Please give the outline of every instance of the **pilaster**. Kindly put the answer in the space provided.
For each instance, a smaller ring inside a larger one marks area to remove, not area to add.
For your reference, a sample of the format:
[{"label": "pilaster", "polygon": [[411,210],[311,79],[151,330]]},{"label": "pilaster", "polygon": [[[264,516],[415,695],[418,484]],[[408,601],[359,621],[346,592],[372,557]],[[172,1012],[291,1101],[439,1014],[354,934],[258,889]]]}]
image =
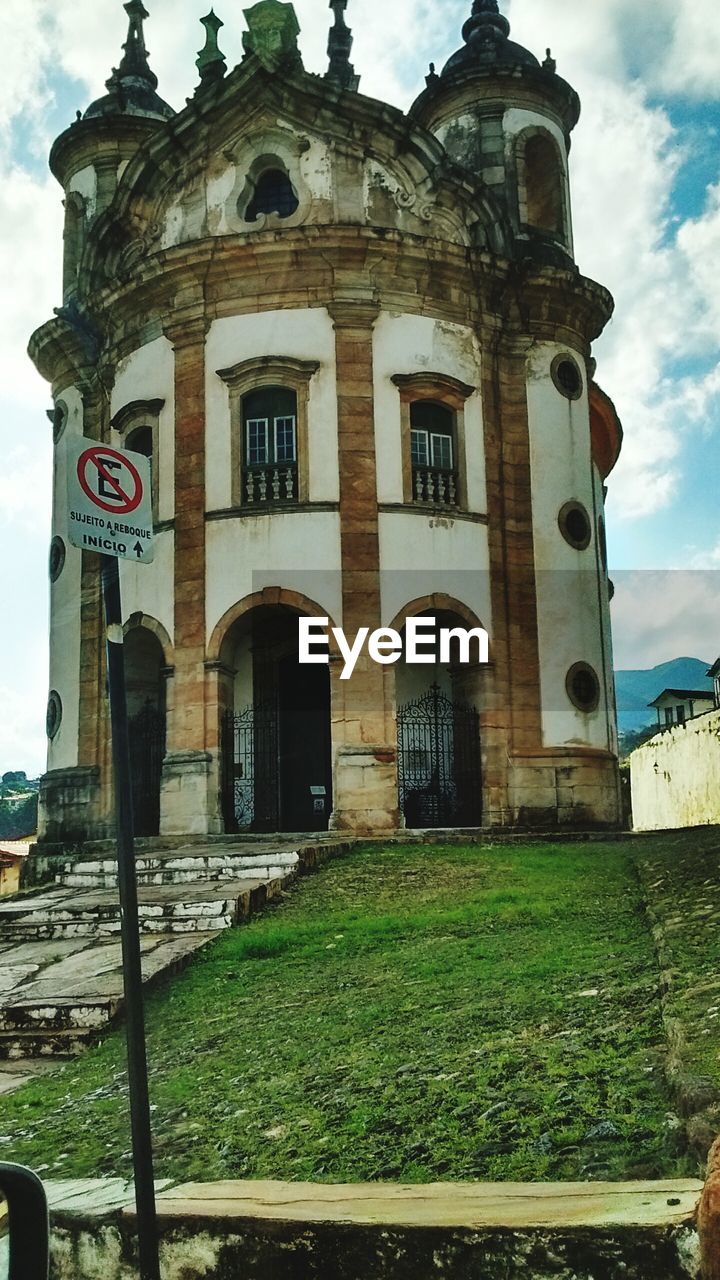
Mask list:
[{"label": "pilaster", "polygon": [[[335,325],[337,386],[343,624],[346,635],[353,635],[360,627],[379,628],[381,623],[380,564],[374,417],[373,369],[373,326],[380,309],[369,291],[358,287],[328,307]],[[358,662],[350,680],[342,682],[338,663],[331,666],[332,727],[334,762],[334,807],[331,828],[370,831],[395,828],[399,825],[393,671],[375,664],[365,653]]]},{"label": "pilaster", "polygon": [[175,503],[174,632],[175,663],[172,715],[168,717],[167,752],[163,767],[161,799],[161,834],[202,833],[219,830],[218,803],[218,754],[206,751],[205,606],[206,565],[205,512],[205,342],[207,326],[204,314],[194,313],[164,328],[175,352]]}]

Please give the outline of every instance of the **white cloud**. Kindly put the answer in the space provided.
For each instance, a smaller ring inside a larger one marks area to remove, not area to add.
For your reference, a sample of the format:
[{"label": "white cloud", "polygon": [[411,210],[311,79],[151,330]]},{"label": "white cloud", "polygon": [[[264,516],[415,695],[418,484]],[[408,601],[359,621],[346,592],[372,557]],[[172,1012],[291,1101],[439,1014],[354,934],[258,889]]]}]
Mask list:
[{"label": "white cloud", "polygon": [[44,662],[38,665],[35,681],[29,680],[21,686],[19,682],[14,687],[0,686],[0,773],[13,769],[24,769],[30,777],[36,777],[46,770],[45,745],[43,732],[47,696],[45,666]]},{"label": "white cloud", "polygon": [[720,79],[717,74],[720,63],[720,11],[716,0],[679,0],[673,6],[674,11],[671,42],[665,51],[665,55],[655,67],[654,83],[659,90],[698,99],[720,97]]},{"label": "white cloud", "polygon": [[717,627],[720,614],[720,571],[683,570],[624,572],[613,575],[616,591],[612,606],[615,669],[648,668],[680,656],[690,656],[713,662],[720,652],[720,634]]}]

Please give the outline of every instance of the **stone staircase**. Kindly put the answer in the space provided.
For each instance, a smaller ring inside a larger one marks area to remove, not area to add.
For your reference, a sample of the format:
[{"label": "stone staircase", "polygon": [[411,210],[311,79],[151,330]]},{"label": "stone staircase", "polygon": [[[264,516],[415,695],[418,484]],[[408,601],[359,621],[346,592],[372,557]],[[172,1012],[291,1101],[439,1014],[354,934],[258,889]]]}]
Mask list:
[{"label": "stone staircase", "polygon": [[[123,999],[117,862],[103,851],[76,859],[62,860],[53,886],[0,902],[0,1061],[19,1062],[75,1056],[121,1014]],[[331,844],[299,847],[281,838],[229,843],[190,844],[180,848],[144,847],[137,854],[138,906],[144,983],[149,983],[180,968],[223,929],[239,925],[280,897],[294,879],[338,853],[343,846]]]}]

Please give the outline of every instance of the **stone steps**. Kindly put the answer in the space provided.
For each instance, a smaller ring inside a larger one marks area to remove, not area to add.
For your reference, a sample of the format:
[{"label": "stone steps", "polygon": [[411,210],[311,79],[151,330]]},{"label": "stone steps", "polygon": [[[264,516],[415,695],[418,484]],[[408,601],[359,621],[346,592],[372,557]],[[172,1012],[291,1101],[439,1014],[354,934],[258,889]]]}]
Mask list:
[{"label": "stone steps", "polygon": [[78,1056],[91,1044],[97,1035],[96,1031],[86,1028],[42,1029],[16,1030],[0,1032],[0,1059],[7,1061],[15,1061],[54,1058],[69,1058]]},{"label": "stone steps", "polygon": [[[168,857],[144,857],[136,859],[136,876],[138,885],[166,885],[204,882],[235,881],[246,877],[259,880],[271,880],[297,873],[300,861],[297,853],[273,851],[264,854],[225,854],[218,852],[189,853]],[[67,887],[114,889],[117,885],[117,862],[114,858],[95,861],[79,862],[56,876],[56,882]]]},{"label": "stone steps", "polygon": [[[238,924],[279,896],[285,881],[283,877],[270,880],[237,880],[218,886],[211,882],[191,885],[145,886],[138,890],[138,917],[141,932],[182,934],[196,932],[213,932]],[[27,941],[119,935],[121,923],[120,905],[114,894],[104,894],[100,891],[87,891],[72,897],[66,893],[55,902],[45,900],[42,910],[19,912],[17,908],[0,910],[0,942],[14,943]]]},{"label": "stone steps", "polygon": [[[0,900],[0,1062],[19,1063],[12,1087],[17,1087],[34,1061],[42,1071],[52,1060],[76,1056],[122,1013],[123,997],[117,867],[111,846],[102,845],[73,860],[59,855],[52,860],[56,883],[16,898]],[[242,923],[281,896],[284,888],[300,874],[308,873],[349,848],[348,843],[304,843],[294,837],[253,839],[155,842],[141,843],[137,851],[138,908],[144,986],[179,969],[222,930]]]},{"label": "stone steps", "polygon": [[28,1000],[5,1006],[0,1012],[0,1033],[47,1031],[96,1031],[108,1022],[116,1014],[121,1003],[120,997],[102,999],[90,999],[54,998],[50,1000],[38,1001]]}]

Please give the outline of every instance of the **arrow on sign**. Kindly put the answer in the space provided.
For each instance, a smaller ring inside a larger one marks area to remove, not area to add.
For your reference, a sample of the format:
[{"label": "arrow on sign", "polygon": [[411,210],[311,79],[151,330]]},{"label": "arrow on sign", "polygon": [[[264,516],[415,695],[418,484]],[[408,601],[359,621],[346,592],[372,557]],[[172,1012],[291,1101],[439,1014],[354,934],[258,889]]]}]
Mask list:
[{"label": "arrow on sign", "polygon": [[135,552],[138,559],[142,556],[143,548],[142,544],[139,541],[134,545],[133,549]]}]

